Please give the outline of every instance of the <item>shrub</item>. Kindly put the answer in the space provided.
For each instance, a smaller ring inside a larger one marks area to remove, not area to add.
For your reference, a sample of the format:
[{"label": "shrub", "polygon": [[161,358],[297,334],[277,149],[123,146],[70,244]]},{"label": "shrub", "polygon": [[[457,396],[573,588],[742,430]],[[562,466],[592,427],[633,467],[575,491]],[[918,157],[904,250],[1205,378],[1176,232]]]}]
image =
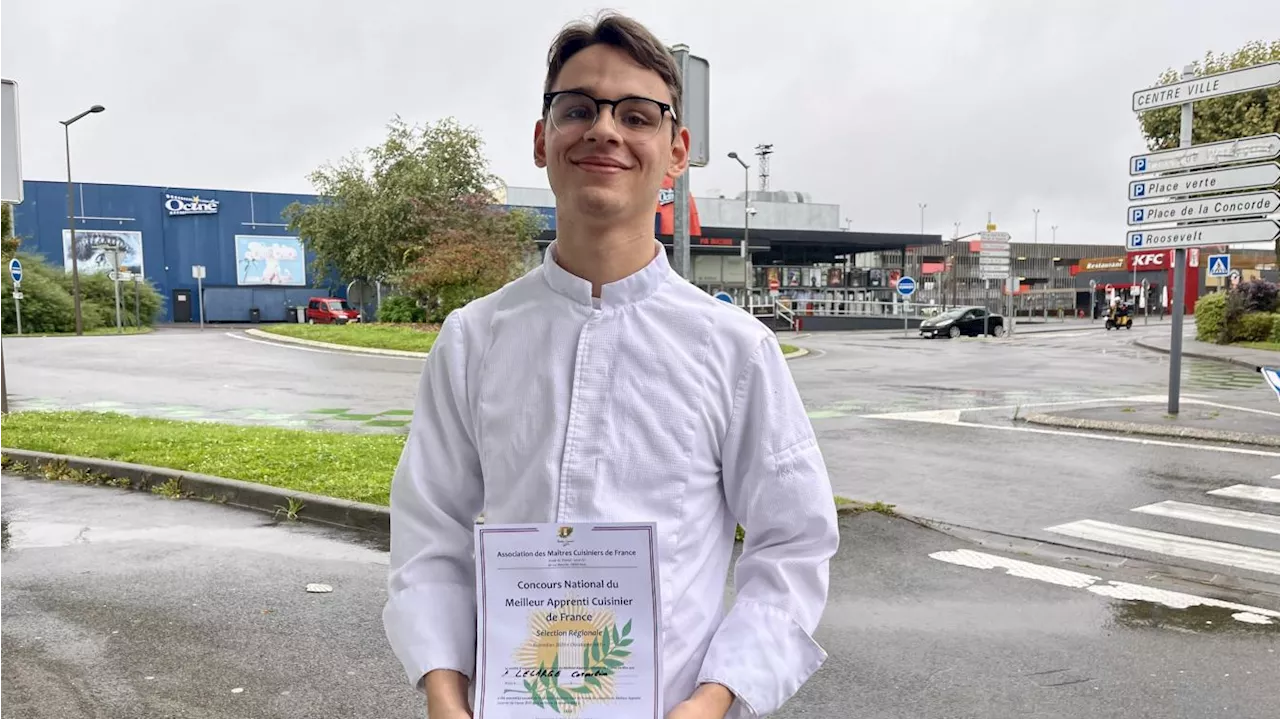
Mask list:
[{"label": "shrub", "polygon": [[[50,333],[73,332],[75,328],[74,302],[72,294],[72,278],[62,267],[48,263],[40,256],[18,253],[24,268],[22,311],[24,333]],[[115,289],[107,274],[81,274],[80,279],[82,328],[91,330],[115,326]],[[150,284],[145,282],[137,287],[140,320],[143,326],[151,326],[160,309],[160,296]],[[4,292],[0,295],[0,321],[6,334],[16,332],[16,318],[11,285],[5,272]],[[129,326],[134,325],[134,284],[121,282],[122,322]]]},{"label": "shrub", "polygon": [[1198,340],[1210,342],[1217,342],[1225,324],[1227,293],[1223,292],[1216,292],[1200,297],[1196,303],[1194,313],[1196,321],[1196,335]]},{"label": "shrub", "polygon": [[1270,313],[1277,310],[1277,302],[1280,295],[1280,286],[1259,278],[1241,283],[1234,291],[1242,297],[1245,311],[1250,312]]},{"label": "shrub", "polygon": [[393,296],[383,301],[379,308],[377,317],[379,322],[396,323],[420,323],[426,320],[426,310],[421,308],[413,298],[405,296]]},{"label": "shrub", "polygon": [[1271,335],[1276,315],[1269,313],[1254,312],[1244,314],[1233,333],[1233,342],[1265,342]]},{"label": "shrub", "polygon": [[[80,282],[82,297],[82,317],[85,329],[91,329],[84,306],[88,302],[101,309],[95,311],[104,313],[102,323],[91,328],[115,327],[115,289],[108,274],[81,275]],[[140,320],[142,326],[151,326],[160,309],[160,296],[149,283],[144,282],[137,287]],[[134,326],[134,299],[135,287],[133,281],[120,283],[121,321],[126,326]],[[66,286],[69,290],[71,284],[70,277],[66,275]]]},{"label": "shrub", "polygon": [[1268,338],[1268,341],[1274,343],[1280,343],[1280,313],[1273,314],[1273,319],[1271,332]]}]

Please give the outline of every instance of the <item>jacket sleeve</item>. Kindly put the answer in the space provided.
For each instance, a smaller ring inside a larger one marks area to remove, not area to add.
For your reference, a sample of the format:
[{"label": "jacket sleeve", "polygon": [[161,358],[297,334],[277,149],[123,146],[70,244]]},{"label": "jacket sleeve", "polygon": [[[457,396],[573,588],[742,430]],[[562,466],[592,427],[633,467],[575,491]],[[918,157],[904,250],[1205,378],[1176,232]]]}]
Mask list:
[{"label": "jacket sleeve", "polygon": [[436,669],[448,669],[474,676],[476,648],[476,621],[474,551],[474,523],[483,506],[483,485],[468,400],[465,340],[462,316],[454,312],[447,318],[425,362],[408,436],[392,481],[390,507],[391,544],[387,602],[383,612],[384,629],[394,653],[402,663],[410,683],[420,688],[424,674]]},{"label": "jacket sleeve", "polygon": [[734,572],[735,601],[713,638],[697,681],[724,684],[736,698],[728,716],[736,719],[769,715],[790,699],[826,659],[826,652],[812,639],[826,604],[829,579],[829,561],[839,546],[839,533],[833,495],[824,461],[800,397],[777,341],[769,336],[756,349],[737,382],[733,411],[722,447],[723,484],[728,507],[745,531],[744,546]]}]

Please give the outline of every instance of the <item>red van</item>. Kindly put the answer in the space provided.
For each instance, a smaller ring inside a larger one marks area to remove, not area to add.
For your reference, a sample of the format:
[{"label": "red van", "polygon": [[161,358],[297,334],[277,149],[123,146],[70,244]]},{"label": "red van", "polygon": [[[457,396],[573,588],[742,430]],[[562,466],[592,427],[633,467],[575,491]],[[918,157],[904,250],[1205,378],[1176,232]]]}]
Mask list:
[{"label": "red van", "polygon": [[305,314],[307,324],[341,324],[360,321],[360,312],[352,308],[346,300],[338,298],[326,297],[310,298]]}]

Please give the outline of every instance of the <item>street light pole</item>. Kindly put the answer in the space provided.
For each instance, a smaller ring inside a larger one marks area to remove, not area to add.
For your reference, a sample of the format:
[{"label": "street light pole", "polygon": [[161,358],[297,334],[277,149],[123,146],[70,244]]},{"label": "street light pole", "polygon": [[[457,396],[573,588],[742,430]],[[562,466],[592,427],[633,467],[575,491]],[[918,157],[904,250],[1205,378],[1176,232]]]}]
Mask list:
[{"label": "street light pole", "polygon": [[74,206],[74,190],[72,178],[69,132],[70,125],[90,114],[99,113],[106,109],[100,105],[95,105],[68,120],[60,121],[64,126],[67,172],[67,189],[68,219],[70,238],[70,250],[72,263],[73,298],[75,321],[75,333],[82,336],[83,332],[78,266],[78,245],[76,236]]},{"label": "street light pole", "polygon": [[917,203],[920,211],[920,234],[924,235],[924,222],[925,208],[927,207],[927,203]]},{"label": "street light pole", "polygon": [[731,159],[735,159],[744,169],[744,230],[741,248],[741,256],[743,263],[743,277],[744,285],[743,306],[750,311],[750,291],[749,230],[751,211],[749,197],[750,189],[750,179],[749,166],[734,150],[727,154]]}]

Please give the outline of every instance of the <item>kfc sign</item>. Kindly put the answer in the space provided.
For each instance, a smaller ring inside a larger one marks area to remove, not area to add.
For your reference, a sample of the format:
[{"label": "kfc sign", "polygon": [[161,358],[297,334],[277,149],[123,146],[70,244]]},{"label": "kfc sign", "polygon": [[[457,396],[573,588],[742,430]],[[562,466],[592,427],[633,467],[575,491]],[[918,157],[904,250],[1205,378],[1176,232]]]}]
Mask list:
[{"label": "kfc sign", "polygon": [[1172,254],[1171,250],[1161,250],[1157,251],[1135,252],[1127,254],[1126,271],[1149,271],[1166,270],[1171,267],[1170,259]]}]

